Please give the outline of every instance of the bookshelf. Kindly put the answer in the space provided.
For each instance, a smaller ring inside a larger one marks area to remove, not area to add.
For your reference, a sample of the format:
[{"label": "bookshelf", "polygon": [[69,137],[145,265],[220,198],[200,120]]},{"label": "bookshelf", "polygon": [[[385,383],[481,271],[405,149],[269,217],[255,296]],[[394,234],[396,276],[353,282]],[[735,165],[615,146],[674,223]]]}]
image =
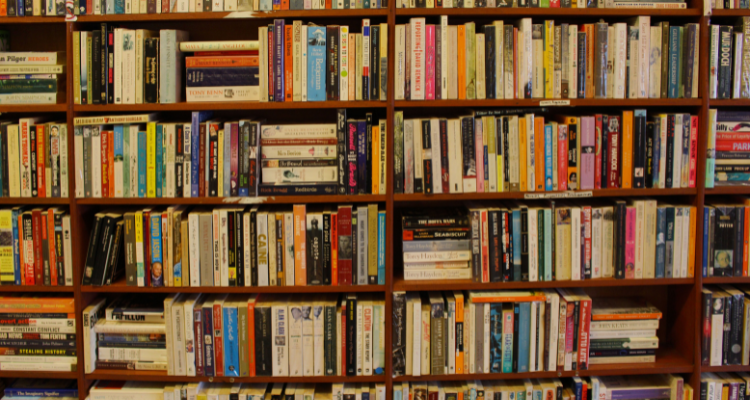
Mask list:
[{"label": "bookshelf", "polygon": [[[0,106],[0,112],[11,116],[46,115],[68,123],[69,143],[73,143],[73,119],[78,116],[146,112],[160,112],[166,115],[186,116],[190,111],[213,110],[219,113],[285,115],[292,111],[299,120],[318,114],[333,116],[336,108],[372,110],[386,115],[389,133],[387,148],[387,189],[385,195],[335,196],[300,196],[257,198],[64,199],[56,198],[0,198],[0,206],[11,206],[24,204],[67,207],[72,218],[74,283],[72,287],[3,286],[0,291],[8,294],[43,292],[70,293],[75,297],[78,337],[82,338],[81,311],[98,296],[115,296],[126,293],[343,293],[384,293],[387,315],[391,314],[392,292],[397,291],[558,288],[578,287],[595,292],[616,291],[624,295],[636,293],[652,297],[665,314],[664,325],[658,332],[666,347],[658,351],[656,363],[594,366],[584,371],[483,374],[409,376],[391,377],[391,320],[386,317],[386,374],[372,377],[236,378],[179,377],[144,371],[116,371],[98,370],[90,374],[83,373],[83,340],[78,341],[78,372],[0,372],[0,378],[44,378],[77,379],[81,400],[85,398],[92,383],[98,379],[174,382],[193,382],[203,380],[219,382],[385,382],[388,399],[392,399],[393,384],[397,382],[435,380],[439,381],[675,373],[683,374],[694,389],[699,387],[701,372],[750,371],[748,366],[704,367],[700,365],[700,295],[703,284],[732,283],[750,283],[750,278],[702,278],[699,268],[693,278],[644,280],[640,281],[607,279],[580,281],[480,283],[463,280],[433,282],[405,281],[401,278],[399,210],[407,207],[456,205],[471,201],[486,203],[505,200],[524,200],[524,193],[418,194],[394,194],[393,189],[393,148],[392,131],[394,112],[402,109],[406,115],[436,115],[455,108],[459,112],[477,108],[540,107],[540,100],[474,100],[396,101],[394,97],[394,26],[416,16],[434,18],[443,14],[460,21],[501,19],[512,20],[523,17],[590,22],[602,19],[621,21],[639,15],[649,15],[654,21],[700,22],[700,77],[708,76],[709,25],[712,19],[723,21],[750,14],[750,10],[720,10],[705,12],[703,0],[688,0],[688,9],[550,9],[546,8],[448,9],[397,9],[391,0],[389,9],[290,11],[239,13],[211,13],[81,16],[72,22],[60,17],[0,18],[0,28],[10,31],[12,50],[65,50],[72,56],[72,32],[92,28],[105,21],[140,28],[175,28],[189,30],[193,40],[254,39],[259,25],[277,18],[302,19],[320,24],[358,23],[363,17],[389,24],[388,100],[384,101],[265,103],[245,102],[112,105],[73,105],[72,59],[67,60],[65,85],[58,96],[58,105]],[[122,281],[103,287],[81,286],[80,280],[93,214],[107,208],[128,206],[292,204],[307,203],[357,204],[378,202],[387,212],[386,285],[239,288],[233,287],[142,288],[125,285]],[[698,145],[697,187],[684,189],[624,189],[592,190],[590,196],[572,201],[595,199],[649,197],[696,206],[700,217],[705,203],[711,196],[750,195],[750,187],[732,187],[704,188],[707,118],[709,107],[750,108],[750,100],[709,100],[708,79],[701,79],[698,99],[571,99],[567,105],[555,106],[551,111],[604,109],[613,112],[620,109],[647,108],[649,112],[663,110],[682,110],[698,114],[701,120]],[[704,250],[701,241],[696,244],[696,264],[698,268]],[[697,218],[696,237],[703,236],[702,218]],[[70,156],[68,170],[74,171],[75,156]],[[74,194],[74,180],[70,179],[70,193]]]}]

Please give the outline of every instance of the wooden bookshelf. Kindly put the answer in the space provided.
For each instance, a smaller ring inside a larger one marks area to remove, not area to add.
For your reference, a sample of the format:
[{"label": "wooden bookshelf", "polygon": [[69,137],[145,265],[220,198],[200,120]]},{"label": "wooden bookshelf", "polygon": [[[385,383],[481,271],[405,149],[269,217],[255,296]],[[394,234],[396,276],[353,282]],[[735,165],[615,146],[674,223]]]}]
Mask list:
[{"label": "wooden bookshelf", "polygon": [[[750,16],[750,10],[716,10],[705,16],[701,0],[688,0],[688,9],[556,9],[552,8],[408,9],[396,8],[393,0],[388,9],[366,10],[328,10],[260,12],[103,15],[81,16],[67,23],[63,17],[0,17],[0,28],[11,31],[13,51],[67,50],[66,90],[57,104],[0,106],[0,113],[11,114],[9,118],[43,114],[61,120],[64,113],[68,123],[69,143],[73,144],[73,118],[83,116],[159,112],[168,117],[183,118],[191,111],[246,112],[253,116],[274,112],[293,121],[298,111],[304,116],[333,112],[339,108],[373,110],[386,116],[389,127],[387,181],[393,183],[393,118],[395,110],[403,110],[405,115],[432,116],[475,109],[531,107],[549,107],[550,113],[616,112],[622,109],[646,108],[650,112],[680,110],[699,115],[701,121],[698,144],[697,187],[673,189],[618,189],[592,190],[588,195],[544,192],[543,197],[581,203],[619,198],[656,198],[660,201],[694,205],[701,217],[705,202],[731,195],[750,195],[750,186],[727,186],[705,189],[705,163],[708,111],[710,107],[750,108],[750,100],[711,100],[707,98],[708,79],[700,79],[699,99],[575,99],[551,102],[547,99],[398,101],[394,99],[394,25],[404,23],[411,17],[427,17],[433,24],[441,14],[460,21],[500,19],[510,21],[525,17],[571,22],[622,21],[634,16],[647,15],[654,21],[668,20],[678,24],[700,22],[700,77],[708,77],[708,27],[712,18],[723,23],[740,16]],[[79,359],[77,372],[42,372],[0,371],[0,378],[53,378],[78,380],[80,400],[84,400],[94,380],[134,380],[168,382],[303,382],[310,383],[355,382],[385,383],[388,399],[392,400],[393,383],[409,381],[443,381],[672,373],[684,374],[698,396],[701,372],[750,371],[748,366],[701,367],[700,343],[701,331],[700,293],[703,284],[750,283],[750,278],[704,278],[699,274],[703,255],[702,240],[696,242],[696,276],[689,278],[641,280],[602,279],[581,281],[479,283],[466,280],[431,282],[402,280],[398,211],[406,208],[427,206],[440,207],[475,201],[487,204],[505,200],[523,200],[535,194],[518,193],[422,194],[395,194],[390,183],[384,195],[312,196],[273,196],[258,198],[65,198],[0,198],[0,204],[6,207],[20,205],[65,207],[71,215],[73,247],[74,283],[73,287],[9,286],[0,287],[0,292],[13,293],[51,292],[73,294],[76,304],[78,338],[83,338],[81,311],[98,296],[154,293],[381,293],[385,295],[387,315],[392,313],[392,292],[397,291],[579,288],[600,292],[668,293],[659,336],[668,348],[658,350],[655,363],[591,366],[589,370],[494,374],[405,376],[393,377],[391,369],[391,319],[386,317],[386,374],[368,377],[259,377],[247,378],[167,376],[164,372],[99,370],[86,374],[84,370],[82,339],[77,344]],[[347,286],[261,287],[248,288],[226,287],[144,288],[129,286],[122,280],[108,286],[81,286],[80,281],[93,213],[112,208],[181,205],[205,206],[271,204],[275,205],[308,204],[359,204],[380,203],[387,212],[386,285]],[[209,28],[211,39],[238,39],[237,27],[267,22],[275,18],[296,19],[324,24],[360,25],[362,17],[389,24],[388,97],[386,101],[277,102],[273,103],[233,102],[148,104],[74,105],[72,89],[72,31],[95,29],[101,23],[114,23],[119,26],[154,29],[162,27],[193,30]],[[76,156],[71,145],[68,168],[71,196],[75,193],[73,174]],[[696,237],[703,238],[702,218],[697,218]]]}]

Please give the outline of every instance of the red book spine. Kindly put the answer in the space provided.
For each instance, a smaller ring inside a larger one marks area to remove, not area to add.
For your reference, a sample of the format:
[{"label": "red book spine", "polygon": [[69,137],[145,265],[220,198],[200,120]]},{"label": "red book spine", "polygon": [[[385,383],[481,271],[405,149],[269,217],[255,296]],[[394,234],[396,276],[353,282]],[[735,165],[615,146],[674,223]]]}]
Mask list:
[{"label": "red book spine", "polygon": [[331,286],[338,286],[338,213],[331,213],[331,259],[332,263],[331,268]]},{"label": "red book spine", "polygon": [[[196,304],[193,310],[194,324],[195,358],[196,376],[204,376],[203,340],[202,305],[197,303]],[[254,334],[254,329],[250,329],[249,334]],[[249,327],[255,327],[252,323]],[[253,354],[252,349],[250,354]]]},{"label": "red book spine", "polygon": [[57,260],[56,256],[55,235],[54,209],[49,209],[47,215],[47,225],[48,247],[47,251],[49,252],[48,260],[49,258],[51,286],[58,286]]},{"label": "red book spine", "polygon": [[[293,65],[294,61],[293,48],[293,39],[294,35],[293,30],[293,25],[285,25],[284,48],[285,61],[284,70],[285,77],[284,81],[285,97],[284,101],[289,102],[293,102]],[[285,1],[288,10],[289,0],[282,0],[282,9],[284,6]]]},{"label": "red book spine", "polygon": [[426,59],[425,66],[426,70],[425,93],[425,100],[435,100],[435,25],[428,24],[426,27]]},{"label": "red book spine", "polygon": [[111,198],[115,197],[114,166],[114,131],[106,131],[106,136],[109,143],[109,147],[107,155],[108,162],[108,166],[107,173],[109,178],[108,180],[109,186],[108,184],[109,197]]},{"label": "red book spine", "polygon": [[601,175],[602,167],[602,114],[595,114],[595,143],[596,141],[595,150],[595,173],[594,177],[595,189],[601,189],[602,173]]},{"label": "red book spine", "polygon": [[100,152],[101,156],[101,194],[103,198],[109,198],[109,169],[108,167],[109,159],[108,155],[109,151],[109,138],[105,130],[100,134],[101,142]]},{"label": "red book spine", "polygon": [[[716,132],[716,141],[723,140],[731,140],[750,141],[750,132]],[[696,115],[691,118],[691,130],[692,128],[692,118],[698,119]]]},{"label": "red book spine", "polygon": [[567,170],[567,163],[568,141],[567,137],[568,133],[568,127],[564,124],[560,124],[558,127],[557,139],[558,137],[558,153],[557,157],[558,163],[558,190],[563,191],[567,190],[567,181],[568,177]]},{"label": "red book spine", "polygon": [[[609,125],[610,129],[608,137],[608,150],[609,170],[607,184],[609,188],[619,188],[620,186],[620,138],[620,116],[610,116],[610,121]],[[613,118],[617,121],[614,123],[610,122]]]},{"label": "red book spine", "polygon": [[591,314],[591,309],[592,303],[591,299],[580,299],[580,313],[579,311],[580,318],[579,324],[578,365],[578,370],[588,370],[589,340]]},{"label": "red book spine", "polygon": [[[169,7],[170,0],[161,0],[162,13],[165,14],[170,12]],[[211,1],[209,0],[203,0],[206,1]]]},{"label": "red book spine", "polygon": [[332,9],[332,0],[326,0],[325,3],[325,9]]},{"label": "red book spine", "polygon": [[151,246],[150,244],[151,240],[150,235],[150,211],[143,211],[143,221],[144,257],[144,264],[145,286],[150,288],[151,284]]},{"label": "red book spine", "polygon": [[698,145],[697,141],[698,131],[698,115],[694,116],[691,116],[691,124],[690,151],[690,156],[688,187],[694,188],[696,183],[697,163],[697,159]]},{"label": "red book spine", "polygon": [[750,141],[728,140],[716,140],[716,151],[746,152],[750,151]]},{"label": "red book spine", "polygon": [[[340,207],[338,211],[338,237],[337,242],[339,245],[344,244],[351,246],[352,226],[352,208],[348,206],[346,207]],[[351,285],[352,268],[351,249],[347,252],[341,251],[337,251],[338,279],[338,285],[345,286]],[[348,258],[343,258],[347,256],[348,254]]]},{"label": "red book spine", "polygon": [[248,360],[249,360],[248,367],[248,376],[251,377],[256,376],[256,369],[255,348],[256,344],[255,339],[255,322],[254,318],[255,306],[256,302],[260,300],[258,296],[254,301],[248,302],[248,347],[249,351]]},{"label": "red book spine", "polygon": [[550,0],[550,8],[560,8],[560,0]]},{"label": "red book spine", "polygon": [[[50,280],[49,263],[49,259],[47,259],[47,264],[45,268],[44,255],[45,250],[44,246],[45,240],[48,244],[48,229],[47,218],[46,214],[40,212],[40,216],[39,220],[40,224],[39,229],[39,233],[41,237],[40,243],[39,243],[41,251],[41,259],[42,271],[43,275],[48,275],[47,278],[48,282]],[[46,282],[41,282],[42,285],[46,285]]]},{"label": "red book spine", "polygon": [[199,197],[205,197],[206,189],[206,153],[205,155],[206,147],[206,123],[200,123],[199,126],[199,176],[198,180],[199,186]]},{"label": "red book spine", "polygon": [[213,304],[214,344],[215,376],[224,376],[223,344],[222,309],[222,304]]},{"label": "red book spine", "polygon": [[42,247],[41,243],[42,239],[41,228],[41,210],[37,209],[32,211],[32,224],[33,244],[34,266],[34,272],[36,285],[43,285],[43,277],[44,273],[43,270]]},{"label": "red book spine", "polygon": [[47,154],[46,147],[46,138],[45,125],[41,124],[36,126],[36,130],[37,134],[36,137],[37,169],[37,197],[46,197],[46,175],[45,154]]}]

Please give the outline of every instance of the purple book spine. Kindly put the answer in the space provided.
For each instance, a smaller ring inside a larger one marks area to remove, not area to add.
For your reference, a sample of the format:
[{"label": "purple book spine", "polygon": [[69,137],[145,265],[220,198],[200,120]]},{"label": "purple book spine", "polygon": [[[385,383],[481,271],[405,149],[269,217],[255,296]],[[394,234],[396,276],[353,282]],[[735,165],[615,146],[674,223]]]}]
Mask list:
[{"label": "purple book spine", "polygon": [[671,393],[670,388],[666,387],[650,388],[639,388],[623,388],[619,389],[613,388],[612,389],[608,388],[608,392],[611,390],[611,400],[625,400],[648,399],[660,399],[669,398]]},{"label": "purple book spine", "polygon": [[231,148],[230,153],[231,159],[230,164],[231,170],[230,185],[230,192],[231,196],[238,196],[239,194],[238,177],[239,173],[238,156],[239,142],[238,137],[238,122],[231,123]]},{"label": "purple book spine", "polygon": [[358,150],[357,146],[358,142],[357,125],[357,121],[350,121],[347,123],[348,147],[348,170],[349,168],[348,177],[349,178],[348,185],[348,194],[357,194],[357,156]]},{"label": "purple book spine", "polygon": [[581,181],[581,190],[590,190],[594,189],[595,168],[595,120],[593,116],[580,118],[582,122],[581,143],[581,171],[580,175]]},{"label": "purple book spine", "polygon": [[282,19],[276,19],[274,22],[274,59],[273,63],[275,80],[274,85],[274,97],[277,101],[284,102],[284,92],[285,94],[284,83],[284,41],[285,21]]}]

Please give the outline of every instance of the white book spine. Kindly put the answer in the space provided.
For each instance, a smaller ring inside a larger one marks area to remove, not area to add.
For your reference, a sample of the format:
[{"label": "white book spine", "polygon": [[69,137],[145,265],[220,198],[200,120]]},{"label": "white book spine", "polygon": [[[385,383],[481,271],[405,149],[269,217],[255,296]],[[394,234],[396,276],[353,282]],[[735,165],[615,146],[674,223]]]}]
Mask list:
[{"label": "white book spine", "polygon": [[723,330],[724,328],[723,313],[719,314],[714,313],[711,317],[711,327],[710,360],[710,366],[719,366],[723,364]]},{"label": "white book spine", "polygon": [[441,155],[440,126],[438,118],[432,118],[430,121],[430,134],[432,149],[432,167],[435,172],[432,182],[432,187],[433,193],[437,194],[442,193],[442,181],[440,172],[441,170],[441,160],[440,153]]},{"label": "white book spine", "polygon": [[268,227],[266,214],[258,214],[257,223],[257,245],[258,257],[257,261],[258,265],[258,286],[269,286],[269,278],[268,269],[269,265],[268,260],[268,250],[269,246],[268,233]]},{"label": "white book spine", "polygon": [[412,339],[413,343],[412,347],[413,351],[412,362],[412,376],[421,376],[421,370],[420,363],[421,357],[422,337],[420,333],[422,328],[421,313],[421,301],[418,299],[412,303],[413,309],[413,330],[414,334]]},{"label": "white book spine", "polygon": [[536,143],[535,139],[534,114],[528,114],[525,116],[526,122],[527,134],[526,132],[527,143],[526,147],[527,153],[526,159],[528,164],[527,171],[527,191],[531,192],[535,191],[535,158],[536,152],[534,146]]},{"label": "white book spine", "polygon": [[405,39],[406,29],[405,25],[400,24],[395,26],[395,75],[396,77],[394,87],[396,100],[405,100],[405,58],[406,56],[405,51],[409,51],[405,47]]},{"label": "white book spine", "polygon": [[[75,192],[76,198],[84,198],[84,173],[83,156],[75,158],[75,170],[74,174],[75,188]],[[9,126],[8,133],[9,138],[8,142],[9,164],[13,164],[17,165],[18,155],[18,140],[17,129],[13,130]],[[17,168],[9,168],[10,194],[13,197],[18,197],[20,193],[18,179]],[[83,155],[83,127],[74,127],[74,154]]]},{"label": "white book spine", "polygon": [[460,125],[460,121],[457,119],[452,119],[448,121],[448,148],[449,156],[448,160],[449,164],[449,193],[462,193],[463,189],[462,162],[462,146]]},{"label": "white book spine", "polygon": [[[165,173],[166,179],[166,190],[165,197],[171,198],[175,197],[176,182],[175,169],[175,149],[176,143],[175,124],[171,123],[164,125],[166,145],[165,148],[165,165],[166,169]],[[229,136],[228,131],[226,136]]]},{"label": "white book spine", "polygon": [[688,278],[688,268],[689,260],[688,258],[690,242],[689,238],[690,234],[690,219],[691,207],[682,207],[683,209],[682,242],[679,246],[680,250],[683,254],[681,262],[680,275],[681,278]]},{"label": "white book spine", "polygon": [[644,259],[645,250],[644,249],[644,236],[645,231],[644,227],[645,223],[645,201],[635,201],[636,217],[636,222],[635,229],[636,233],[635,244],[635,269],[634,273],[635,279],[643,279]]},{"label": "white book spine", "polygon": [[[442,15],[440,19],[441,49],[441,61],[440,69],[441,73],[439,77],[435,77],[439,80],[439,87],[441,99],[448,99],[448,72],[449,68],[448,65],[454,61],[449,58],[448,21],[448,15]],[[446,8],[446,0],[442,3]]]},{"label": "white book spine", "polygon": [[192,147],[191,143],[192,139],[192,128],[191,124],[187,123],[183,125],[183,143],[179,144],[179,145],[183,146],[183,177],[181,177],[183,181],[183,191],[182,196],[186,198],[191,197],[192,188],[191,184],[192,158]]},{"label": "white book spine", "polygon": [[650,61],[653,63],[654,67],[649,69],[649,98],[660,98],[661,94],[661,56],[662,58],[661,50],[662,40],[661,27],[657,26],[650,27],[650,43],[651,49],[650,54],[654,59]]},{"label": "white book spine", "polygon": [[122,44],[122,90],[122,104],[135,104],[136,69],[135,38],[135,30],[123,29],[122,31],[122,42],[117,42]]},{"label": "white book spine", "polygon": [[91,128],[91,141],[92,151],[91,170],[92,196],[95,198],[102,198],[101,175],[101,168],[96,167],[102,165],[101,152],[96,150],[101,148],[101,140],[100,127],[95,126]]},{"label": "white book spine", "polygon": [[640,71],[639,90],[640,88],[639,98],[649,98],[650,57],[651,43],[650,39],[651,25],[651,21],[649,16],[638,16],[639,36],[639,55]]},{"label": "white book spine", "polygon": [[582,280],[581,271],[581,254],[580,250],[581,236],[581,208],[571,208],[571,280]]},{"label": "white book spine", "polygon": [[[307,311],[303,311],[303,315],[307,314],[311,316],[310,318],[302,318],[302,347],[304,351],[302,358],[303,363],[302,368],[303,376],[314,376],[314,363],[315,359],[314,355],[315,351],[314,322],[312,318],[312,305],[307,304],[302,306],[303,310],[307,308]],[[323,351],[317,351],[320,353]]]},{"label": "white book spine", "polygon": [[[114,53],[114,64],[113,69],[114,79],[114,96],[115,104],[123,104],[123,84],[124,84],[122,71],[123,67],[123,46],[115,46]],[[115,28],[114,33],[115,39],[115,43],[122,43],[123,38],[122,34],[123,28]]]},{"label": "white book spine", "polygon": [[[308,50],[306,40],[302,42],[301,53],[301,66],[303,66],[301,69],[301,101],[307,101],[307,87],[308,77],[307,75],[308,71],[306,67],[307,63]],[[308,25],[302,25],[301,30],[301,38],[308,38]]]},{"label": "white book spine", "polygon": [[274,339],[272,342],[272,365],[273,367],[272,376],[289,376],[289,327],[288,309],[286,303],[282,304],[274,304],[272,307],[272,334]]},{"label": "white book spine", "polygon": [[[289,322],[289,376],[304,376],[304,350],[302,341],[303,339],[303,311],[296,304],[292,306],[291,314],[296,314],[297,318],[293,315]],[[295,309],[298,313],[294,313]]]},{"label": "white book spine", "polygon": [[[285,212],[283,221],[284,225],[284,239],[285,243],[284,250],[284,266],[291,266],[285,270],[285,274],[286,286],[293,286],[295,285],[294,256],[294,222],[293,213],[289,212]],[[249,277],[249,267],[248,265],[247,273]]]},{"label": "white book spine", "polygon": [[186,364],[187,356],[186,352],[185,331],[184,319],[185,315],[184,302],[175,304],[172,306],[172,317],[170,322],[173,324],[174,350],[174,375],[183,376],[187,375],[187,368]]},{"label": "white book spine", "polygon": [[[250,252],[251,229],[250,224],[254,222],[250,217],[251,216],[250,212],[245,212],[243,215],[243,256],[244,260],[243,264],[245,280],[245,286],[251,286],[251,279],[248,278],[252,276],[251,273],[251,250]],[[193,276],[191,270],[191,277]]]},{"label": "white book spine", "polygon": [[448,301],[447,328],[448,351],[446,355],[448,367],[447,374],[456,374],[456,316],[456,304],[455,299],[451,297]]},{"label": "white book spine", "polygon": [[485,344],[483,347],[483,371],[489,374],[490,368],[490,347],[492,347],[487,344],[491,343],[490,339],[491,323],[491,309],[490,304],[484,304],[483,311],[483,327],[484,325],[483,339]]},{"label": "white book spine", "polygon": [[362,348],[363,368],[362,375],[367,376],[372,376],[373,374],[372,367],[373,369],[373,345],[374,341],[373,334],[373,306],[371,301],[366,301],[362,308],[363,314],[363,350]]},{"label": "white book spine", "polygon": [[364,368],[364,313],[364,306],[360,300],[355,304],[357,305],[356,316],[356,345],[355,349],[356,355],[356,376],[363,376]]},{"label": "white book spine", "polygon": [[504,85],[503,80],[505,71],[504,70],[504,59],[505,55],[504,52],[504,28],[503,21],[494,21],[493,24],[495,27],[495,77],[495,88],[488,88],[488,90],[495,90],[495,99],[504,99]]},{"label": "white book spine", "polygon": [[[214,286],[220,286],[221,278],[220,255],[221,255],[220,238],[221,233],[220,216],[219,217],[220,210],[215,208],[212,212],[212,228],[213,250],[213,262]],[[265,235],[263,238],[266,251],[267,251],[266,238]],[[260,237],[259,239],[259,245],[260,243]]]},{"label": "white book spine", "polygon": [[549,322],[550,320],[549,333],[549,340],[548,347],[549,345],[547,371],[555,371],[557,366],[558,342],[558,335],[555,334],[559,331],[560,322],[558,316],[560,305],[560,298],[558,294],[553,293],[548,296],[549,307],[548,305],[546,312],[550,314]]},{"label": "white book spine", "polygon": [[130,158],[129,167],[129,177],[130,175],[129,189],[130,197],[134,198],[138,196],[138,168],[139,164],[138,149],[138,125],[132,125],[129,127],[130,131],[130,149],[129,154]]},{"label": "white book spine", "polygon": [[190,252],[189,257],[190,279],[190,287],[200,287],[200,253],[199,249],[200,247],[199,215],[196,213],[191,213],[188,218],[189,228],[189,248]]},{"label": "white book spine", "polygon": [[476,47],[475,52],[476,94],[476,99],[485,99],[486,95],[485,74],[486,76],[485,65],[485,35],[478,32],[475,36]]},{"label": "white book spine", "polygon": [[577,25],[570,24],[569,28],[568,43],[569,55],[569,61],[570,65],[568,69],[569,73],[569,98],[574,99],[577,97],[578,89],[578,47],[578,41],[577,39],[578,29]]},{"label": "white book spine", "polygon": [[615,54],[614,67],[614,84],[615,84],[613,97],[617,99],[624,99],[625,97],[627,77],[626,75],[627,67],[627,48],[628,44],[627,27],[626,23],[617,23],[615,26],[615,46],[614,50]]},{"label": "white book spine", "polygon": [[[537,322],[537,318],[538,310],[536,306],[539,302],[531,302],[530,307],[530,315],[529,342],[529,359],[528,364],[529,368],[529,372],[536,372],[537,344],[536,338],[538,326]],[[489,343],[488,341],[485,343]]]},{"label": "white book spine", "polygon": [[640,76],[640,66],[639,57],[640,59],[639,42],[638,38],[639,36],[639,24],[628,26],[628,82],[635,83],[628,86],[628,98],[633,99],[637,99],[640,94],[640,87],[641,83]]},{"label": "white book spine", "polygon": [[718,94],[718,78],[719,56],[720,25],[710,25],[710,49],[709,70],[710,98],[713,99],[717,98]]},{"label": "white book spine", "polygon": [[673,252],[673,263],[672,278],[681,278],[681,273],[680,271],[683,259],[686,255],[685,252],[681,248],[683,232],[684,217],[683,208],[681,207],[675,207],[674,241]]},{"label": "white book spine", "polygon": [[675,115],[674,131],[673,162],[673,171],[672,188],[681,188],[682,165],[683,131],[684,127],[683,114],[678,114]]},{"label": "white book spine", "polygon": [[657,204],[655,200],[645,200],[644,223],[644,235],[643,246],[645,250],[644,253],[644,258],[643,277],[646,279],[653,279],[655,275],[656,226],[656,210]]}]

